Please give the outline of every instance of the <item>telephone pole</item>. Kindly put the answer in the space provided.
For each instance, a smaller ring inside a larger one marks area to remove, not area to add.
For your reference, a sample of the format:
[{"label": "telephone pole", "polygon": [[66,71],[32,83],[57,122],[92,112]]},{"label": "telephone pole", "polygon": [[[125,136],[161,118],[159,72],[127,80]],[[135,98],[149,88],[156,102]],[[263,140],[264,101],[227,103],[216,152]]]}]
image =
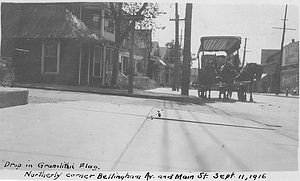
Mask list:
[{"label": "telephone pole", "polygon": [[280,91],[281,83],[281,70],[283,58],[283,48],[284,44],[285,32],[287,30],[295,30],[297,29],[286,28],[286,23],[287,9],[288,5],[287,4],[285,8],[285,12],[284,19],[283,28],[273,27],[275,29],[283,29],[281,45],[279,61],[277,64],[276,68],[276,72],[275,93],[277,95],[279,95]]},{"label": "telephone pole", "polygon": [[180,40],[179,47],[181,50],[182,45],[183,31],[181,28]]},{"label": "telephone pole", "polygon": [[284,19],[283,27],[283,31],[281,45],[280,56],[279,61],[277,65],[277,72],[276,70],[277,76],[276,91],[275,90],[276,95],[279,95],[280,91],[280,87],[281,81],[280,82],[281,76],[281,68],[282,64],[283,48],[285,35],[286,23],[286,22],[287,6],[286,4]]},{"label": "telephone pole", "polygon": [[179,21],[183,19],[179,19],[178,10],[178,3],[175,3],[175,19],[171,19],[170,21],[175,21],[175,58],[173,74],[173,81],[172,90],[175,91],[175,90],[179,91],[179,73],[180,75],[179,66],[179,44],[178,40],[179,36]]},{"label": "telephone pole", "polygon": [[245,43],[244,47],[243,58],[242,67],[244,67],[245,59],[246,54],[246,50],[247,38],[245,38]]},{"label": "telephone pole", "polygon": [[190,71],[191,53],[191,30],[192,12],[192,3],[187,3],[186,6],[185,26],[184,41],[183,59],[182,78],[182,83],[181,95],[189,95],[190,77]]}]

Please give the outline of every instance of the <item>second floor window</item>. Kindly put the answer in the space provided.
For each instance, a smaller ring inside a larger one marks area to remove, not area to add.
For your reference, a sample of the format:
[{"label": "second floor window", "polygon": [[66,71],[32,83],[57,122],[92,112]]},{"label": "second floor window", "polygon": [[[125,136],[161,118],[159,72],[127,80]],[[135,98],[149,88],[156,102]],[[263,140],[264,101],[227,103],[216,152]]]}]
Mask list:
[{"label": "second floor window", "polygon": [[109,12],[105,12],[104,23],[104,30],[108,32],[114,33],[114,22],[112,16]]},{"label": "second floor window", "polygon": [[92,23],[93,28],[95,28],[99,29],[101,25],[100,15],[96,14],[93,14],[93,25]]}]

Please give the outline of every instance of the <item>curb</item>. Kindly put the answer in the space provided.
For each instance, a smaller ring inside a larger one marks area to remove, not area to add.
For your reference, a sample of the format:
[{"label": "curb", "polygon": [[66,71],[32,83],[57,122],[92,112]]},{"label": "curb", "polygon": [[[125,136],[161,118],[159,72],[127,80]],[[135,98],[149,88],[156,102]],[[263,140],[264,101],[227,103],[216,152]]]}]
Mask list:
[{"label": "curb", "polygon": [[28,102],[28,98],[29,92],[27,89],[11,88],[2,88],[4,89],[0,89],[0,108],[13,107],[11,106],[26,105]]},{"label": "curb", "polygon": [[[191,103],[200,105],[203,104],[203,100],[201,98],[195,97],[186,96],[168,95],[162,95],[158,93],[149,93],[151,94],[137,92],[137,93],[130,94],[123,92],[114,92],[114,90],[108,89],[103,89],[101,90],[103,91],[89,90],[81,90],[63,87],[58,87],[42,86],[28,85],[18,84],[15,86],[25,88],[31,88],[49,90],[65,91],[76,92],[80,92],[98,94],[102,95],[121,96],[137,98],[155,99],[171,101],[175,101],[185,103]],[[106,90],[107,91],[104,91],[102,90]]]},{"label": "curb", "polygon": [[255,94],[267,96],[279,97],[286,98],[295,98],[299,99],[299,96],[289,95],[290,96],[281,95],[269,94],[255,93]]}]

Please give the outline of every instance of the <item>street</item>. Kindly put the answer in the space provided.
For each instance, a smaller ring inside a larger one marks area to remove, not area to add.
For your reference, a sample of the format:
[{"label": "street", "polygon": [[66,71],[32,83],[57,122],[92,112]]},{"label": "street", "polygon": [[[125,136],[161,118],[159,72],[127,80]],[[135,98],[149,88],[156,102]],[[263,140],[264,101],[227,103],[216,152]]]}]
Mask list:
[{"label": "street", "polygon": [[[5,163],[22,163],[18,170],[39,170],[42,163],[50,165],[69,164],[71,170],[86,171],[154,171],[159,172],[200,171],[215,172],[236,171],[242,172],[249,171],[253,172],[272,171],[296,171],[298,167],[298,130],[299,98],[278,97],[259,94],[255,94],[253,103],[235,101],[235,93],[232,100],[227,101],[217,100],[217,95],[214,91],[211,100],[204,101],[201,105],[188,103],[151,99],[81,93],[35,89],[29,89],[29,105],[0,109],[0,151],[1,169],[16,170],[15,165]],[[153,91],[169,91],[169,88],[154,89]],[[196,95],[196,90],[190,90],[190,95]],[[24,164],[33,164],[32,168],[25,167]],[[49,166],[42,169],[50,170]]]}]

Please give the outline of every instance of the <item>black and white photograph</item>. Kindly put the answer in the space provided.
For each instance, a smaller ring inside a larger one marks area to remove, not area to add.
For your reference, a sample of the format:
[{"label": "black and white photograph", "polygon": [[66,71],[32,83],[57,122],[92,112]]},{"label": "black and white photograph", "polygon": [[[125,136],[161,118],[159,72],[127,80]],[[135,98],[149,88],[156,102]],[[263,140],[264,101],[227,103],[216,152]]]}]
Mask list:
[{"label": "black and white photograph", "polygon": [[295,0],[247,0],[151,1],[105,1],[101,0],[27,1],[1,0],[0,105],[0,180],[97,180],[138,181],[197,180],[232,181],[299,180],[299,90],[299,2]]}]

